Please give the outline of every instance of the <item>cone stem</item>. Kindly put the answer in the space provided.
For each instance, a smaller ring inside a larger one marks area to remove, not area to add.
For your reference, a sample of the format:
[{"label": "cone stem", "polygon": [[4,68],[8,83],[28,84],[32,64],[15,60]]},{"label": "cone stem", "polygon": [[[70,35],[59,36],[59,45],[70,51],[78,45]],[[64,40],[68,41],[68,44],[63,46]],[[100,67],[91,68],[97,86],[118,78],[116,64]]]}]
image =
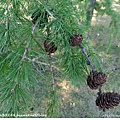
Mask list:
[{"label": "cone stem", "polygon": [[98,96],[102,94],[101,87],[102,86],[99,87]]}]

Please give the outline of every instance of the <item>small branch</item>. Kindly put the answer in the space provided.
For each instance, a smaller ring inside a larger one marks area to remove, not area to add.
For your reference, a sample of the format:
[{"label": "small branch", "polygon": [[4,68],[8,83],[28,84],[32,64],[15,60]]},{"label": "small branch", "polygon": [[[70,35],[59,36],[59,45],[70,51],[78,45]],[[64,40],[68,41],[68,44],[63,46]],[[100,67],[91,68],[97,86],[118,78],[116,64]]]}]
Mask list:
[{"label": "small branch", "polygon": [[51,17],[52,19],[56,19],[51,12],[47,9],[46,10]]},{"label": "small branch", "polygon": [[92,70],[92,73],[96,71],[94,65],[93,65],[87,52],[86,51],[86,50],[82,45],[81,43],[79,46],[81,49],[83,54],[85,54],[87,58],[87,64],[91,66]]},{"label": "small branch", "polygon": [[[29,61],[32,62],[43,65],[47,66],[51,66],[49,65],[51,64],[44,63],[46,62],[35,61],[35,59],[25,58]],[[59,71],[61,70],[55,66],[51,65],[52,69],[53,68]]]},{"label": "small branch", "polygon": [[33,27],[32,26],[32,31],[31,38],[27,45],[26,44],[25,50],[23,54],[23,56],[21,60],[22,62],[26,57],[26,55],[29,50],[30,50],[29,47],[30,42],[33,38],[34,36],[34,32],[39,22],[37,21]]},{"label": "small branch", "polygon": [[[48,66],[50,66],[50,64],[44,62],[36,61],[34,60],[39,59],[39,57],[31,59],[27,57],[26,56],[26,52],[27,54],[26,48],[23,55],[23,56],[19,54],[18,55],[23,58],[20,60],[24,60],[25,59],[31,62],[43,65]],[[57,69],[55,70],[60,71],[60,69],[55,66],[52,65],[51,67],[54,69]],[[14,50],[13,50],[9,52],[14,52]],[[29,48],[27,48],[28,50],[29,52]],[[0,52],[0,54],[4,54],[2,53]]]},{"label": "small branch", "polygon": [[34,34],[34,32],[36,28],[37,27],[39,22],[37,21],[34,25],[32,29],[32,36],[31,40],[33,38]]},{"label": "small branch", "polygon": [[26,55],[29,50],[29,49],[30,48],[26,47],[24,52],[23,55],[22,59],[20,60],[23,61],[26,57]]}]

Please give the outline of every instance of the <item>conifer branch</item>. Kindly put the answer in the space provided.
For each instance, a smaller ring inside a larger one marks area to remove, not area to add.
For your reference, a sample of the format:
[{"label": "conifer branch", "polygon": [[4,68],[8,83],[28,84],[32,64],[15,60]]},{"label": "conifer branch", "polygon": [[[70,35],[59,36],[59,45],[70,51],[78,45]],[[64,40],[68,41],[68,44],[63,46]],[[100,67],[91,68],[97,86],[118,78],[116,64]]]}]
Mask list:
[{"label": "conifer branch", "polygon": [[46,10],[51,17],[52,19],[56,19],[51,12],[47,9]]},{"label": "conifer branch", "polygon": [[[26,55],[29,50],[30,50],[29,45],[30,43],[29,41],[25,48],[22,59],[21,60],[21,61],[25,60],[23,59],[26,58]],[[30,41],[32,40],[34,36],[34,32],[38,24],[38,20],[32,28],[32,32]]]},{"label": "conifer branch", "polygon": [[32,28],[32,35],[31,38],[32,36],[31,40],[34,36],[34,32],[37,27],[39,22],[37,21]]},{"label": "conifer branch", "polygon": [[23,52],[23,56],[21,60],[22,62],[26,57],[27,52],[30,50],[28,47],[26,47],[24,53]]},{"label": "conifer branch", "polygon": [[48,66],[50,66],[55,69],[59,71],[61,70],[55,66],[45,63],[46,62],[35,61],[35,58],[31,59],[26,57],[27,60],[31,62],[43,65]]},{"label": "conifer branch", "polygon": [[94,73],[96,71],[95,68],[95,67],[92,63],[88,54],[86,50],[82,45],[81,43],[79,46],[81,49],[83,54],[85,54],[87,58],[87,65],[90,65],[92,69],[92,73]]},{"label": "conifer branch", "polygon": [[6,50],[9,44],[11,44],[10,37],[10,31],[9,33],[10,29],[9,25],[10,27],[9,18],[9,14],[11,7],[11,5],[8,5],[7,8],[6,16],[5,23],[5,27],[7,31],[8,32],[5,32],[6,41],[4,42],[4,46],[2,48],[2,53],[1,51],[2,54],[6,53]]}]

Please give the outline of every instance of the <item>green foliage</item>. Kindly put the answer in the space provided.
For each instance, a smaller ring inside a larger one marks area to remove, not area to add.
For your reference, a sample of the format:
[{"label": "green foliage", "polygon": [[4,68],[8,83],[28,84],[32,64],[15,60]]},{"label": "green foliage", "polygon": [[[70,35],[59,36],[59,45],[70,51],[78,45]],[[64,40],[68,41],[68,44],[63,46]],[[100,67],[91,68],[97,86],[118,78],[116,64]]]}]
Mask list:
[{"label": "green foliage", "polygon": [[56,91],[51,91],[50,96],[50,100],[48,104],[47,113],[47,117],[57,118],[59,116],[58,111],[58,103],[57,98]]},{"label": "green foliage", "polygon": [[[48,117],[59,117],[58,110],[58,106],[56,94],[56,91],[52,91],[51,78],[52,80],[51,74],[54,75],[50,69],[51,65],[54,66],[54,69],[58,68],[60,70],[55,74],[62,79],[68,78],[75,86],[80,82],[81,84],[86,82],[84,80],[91,70],[92,69],[88,66],[86,64],[87,59],[78,46],[73,48],[69,43],[70,36],[74,35],[79,33],[83,35],[83,45],[87,51],[91,56],[94,65],[96,66],[97,70],[102,71],[97,55],[93,49],[91,49],[90,44],[86,39],[87,33],[90,29],[90,25],[86,24],[92,19],[87,19],[87,15],[86,11],[88,7],[89,0],[51,0],[47,1],[43,0],[35,0],[31,1],[27,0],[1,0],[0,3],[0,98],[1,108],[2,112],[15,114],[22,113],[34,102],[34,94],[31,88],[35,89],[40,80],[42,81],[46,80],[46,86],[48,86],[49,93],[51,93],[50,100],[48,105],[47,112]],[[119,21],[119,15],[113,10],[110,9],[112,4],[110,0],[101,0],[99,4],[99,2],[94,6],[98,13],[107,14],[112,16],[111,26],[117,28]],[[51,64],[46,53],[44,49],[43,44],[46,39],[50,39],[50,42],[54,42],[58,49],[56,53],[52,56],[53,58]],[[38,26],[33,31],[33,29],[38,21]],[[110,47],[111,43],[110,41],[107,50],[108,51]],[[105,9],[101,10],[103,6]],[[49,98],[47,95],[46,97],[48,100]],[[116,33],[115,31],[112,33]]]}]

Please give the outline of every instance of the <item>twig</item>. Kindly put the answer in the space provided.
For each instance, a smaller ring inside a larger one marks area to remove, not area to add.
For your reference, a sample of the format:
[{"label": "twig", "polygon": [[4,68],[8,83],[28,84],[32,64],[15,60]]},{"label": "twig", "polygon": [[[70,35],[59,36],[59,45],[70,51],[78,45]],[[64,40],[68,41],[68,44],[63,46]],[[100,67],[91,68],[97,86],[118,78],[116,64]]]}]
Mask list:
[{"label": "twig", "polygon": [[87,52],[86,51],[86,50],[82,45],[81,43],[79,46],[81,49],[83,54],[85,54],[87,58],[87,64],[91,66],[92,70],[92,74],[93,73],[96,71],[94,65],[93,65]]},{"label": "twig", "polygon": [[26,44],[25,50],[23,54],[23,56],[21,60],[22,62],[26,57],[26,55],[29,50],[30,50],[29,46],[30,42],[33,38],[34,36],[34,32],[39,22],[37,21],[33,27],[32,26],[32,31],[31,38],[27,45]]},{"label": "twig", "polygon": [[26,55],[29,50],[29,49],[30,48],[26,47],[24,52],[23,55],[22,59],[20,60],[23,61],[26,57]]},{"label": "twig", "polygon": [[[49,65],[51,64],[44,63],[46,62],[35,61],[35,59],[26,58],[27,60],[35,63],[47,66],[51,66]],[[52,68],[56,69],[56,70],[60,71],[60,69],[55,66],[51,65]]]},{"label": "twig", "polygon": [[52,19],[56,19],[51,12],[47,9],[46,10],[51,17]]},{"label": "twig", "polygon": [[34,32],[36,28],[37,27],[39,22],[37,21],[34,25],[32,29],[32,38],[34,36]]}]

